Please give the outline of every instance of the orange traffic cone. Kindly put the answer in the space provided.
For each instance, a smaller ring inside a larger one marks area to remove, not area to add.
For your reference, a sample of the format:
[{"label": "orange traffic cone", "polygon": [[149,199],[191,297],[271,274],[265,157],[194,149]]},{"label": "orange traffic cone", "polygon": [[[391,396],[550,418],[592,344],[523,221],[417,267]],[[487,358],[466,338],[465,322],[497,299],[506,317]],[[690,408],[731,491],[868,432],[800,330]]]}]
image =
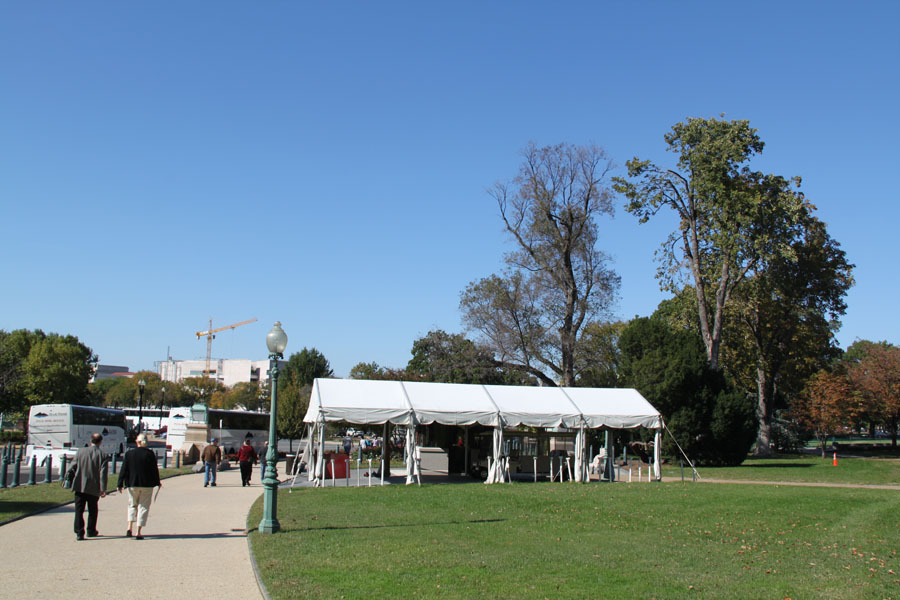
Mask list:
[{"label": "orange traffic cone", "polygon": [[836,451],[833,455],[833,466],[838,466],[837,457]]}]

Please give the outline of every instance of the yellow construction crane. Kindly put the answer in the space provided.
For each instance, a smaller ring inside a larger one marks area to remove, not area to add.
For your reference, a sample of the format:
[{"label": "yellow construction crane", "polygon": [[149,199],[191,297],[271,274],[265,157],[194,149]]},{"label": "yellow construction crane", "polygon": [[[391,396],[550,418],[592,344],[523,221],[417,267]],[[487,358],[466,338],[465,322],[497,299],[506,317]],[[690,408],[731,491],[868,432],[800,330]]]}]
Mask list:
[{"label": "yellow construction crane", "polygon": [[227,326],[214,329],[212,328],[213,320],[210,318],[209,325],[209,330],[201,332],[196,332],[197,340],[206,335],[207,339],[206,360],[204,373],[205,377],[209,378],[210,371],[211,353],[212,341],[215,337],[214,333],[229,329],[233,329],[239,326],[251,323],[257,321],[257,317]]}]

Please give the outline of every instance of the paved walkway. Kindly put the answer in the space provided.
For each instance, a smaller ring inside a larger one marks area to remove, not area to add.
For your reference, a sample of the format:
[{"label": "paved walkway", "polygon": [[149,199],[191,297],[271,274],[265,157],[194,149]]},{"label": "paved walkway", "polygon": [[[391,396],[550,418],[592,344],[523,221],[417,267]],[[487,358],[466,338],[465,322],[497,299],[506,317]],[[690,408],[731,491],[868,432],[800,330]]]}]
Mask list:
[{"label": "paved walkway", "polygon": [[73,528],[74,508],[71,504],[0,527],[0,546],[3,558],[0,563],[0,598],[88,598],[96,595],[143,599],[204,598],[238,598],[245,600],[262,598],[251,564],[246,528],[249,507],[262,493],[258,465],[254,470],[252,487],[241,487],[239,470],[235,468],[219,473],[217,487],[203,488],[203,474],[192,474],[166,479],[156,501],[152,505],[147,526],[143,529],[144,541],[126,537],[126,494],[113,493],[100,500],[98,526],[101,536],[76,543]]}]

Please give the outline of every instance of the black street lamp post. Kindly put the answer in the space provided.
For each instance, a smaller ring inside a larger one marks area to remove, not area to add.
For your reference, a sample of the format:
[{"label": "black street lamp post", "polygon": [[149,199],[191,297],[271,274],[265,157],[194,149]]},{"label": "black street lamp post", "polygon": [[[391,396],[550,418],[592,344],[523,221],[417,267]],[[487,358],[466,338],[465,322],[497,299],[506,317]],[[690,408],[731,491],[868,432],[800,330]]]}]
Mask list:
[{"label": "black street lamp post", "polygon": [[270,411],[269,443],[266,458],[265,477],[263,481],[264,491],[264,506],[263,516],[258,529],[260,533],[269,534],[277,532],[280,528],[280,524],[277,519],[277,493],[278,483],[276,465],[278,455],[277,450],[277,434],[276,430],[277,416],[277,395],[278,359],[283,358],[283,353],[287,343],[287,336],[281,327],[281,323],[277,321],[266,337],[267,347],[269,351],[271,396]]}]

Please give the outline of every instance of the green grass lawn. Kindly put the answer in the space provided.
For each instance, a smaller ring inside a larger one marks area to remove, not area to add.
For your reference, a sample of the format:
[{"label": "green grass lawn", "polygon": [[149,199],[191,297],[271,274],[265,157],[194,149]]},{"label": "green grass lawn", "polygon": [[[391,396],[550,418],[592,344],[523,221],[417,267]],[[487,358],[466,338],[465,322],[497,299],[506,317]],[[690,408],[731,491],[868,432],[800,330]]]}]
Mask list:
[{"label": "green grass lawn", "polygon": [[[839,458],[837,467],[833,466],[832,455],[824,459],[820,456],[808,455],[792,455],[766,459],[748,459],[738,467],[698,467],[701,478],[715,479],[819,483],[841,483],[871,485],[885,484],[890,485],[900,485],[900,459],[892,458]],[[663,477],[681,477],[681,471],[677,465],[664,465],[663,470]],[[684,473],[685,480],[691,480],[691,471],[686,467]]]},{"label": "green grass lawn", "polygon": [[[40,512],[68,502],[74,500],[74,493],[69,489],[65,489],[58,480],[48,484],[40,483],[32,486],[22,485],[15,488],[0,489],[0,524],[23,516]],[[178,469],[172,468],[159,470],[162,479],[191,472],[191,467],[183,467]],[[118,475],[109,475],[108,490],[115,490],[118,480]],[[40,473],[38,480],[43,481],[44,474]]]},{"label": "green grass lawn", "polygon": [[[303,489],[279,493],[278,515],[283,531],[268,537],[251,531],[252,546],[263,579],[272,598],[478,598],[853,598],[900,597],[900,566],[897,555],[900,536],[900,493],[886,490],[713,484],[540,484],[486,485],[477,484]],[[248,521],[254,528],[261,517],[261,500],[254,505]]]}]

